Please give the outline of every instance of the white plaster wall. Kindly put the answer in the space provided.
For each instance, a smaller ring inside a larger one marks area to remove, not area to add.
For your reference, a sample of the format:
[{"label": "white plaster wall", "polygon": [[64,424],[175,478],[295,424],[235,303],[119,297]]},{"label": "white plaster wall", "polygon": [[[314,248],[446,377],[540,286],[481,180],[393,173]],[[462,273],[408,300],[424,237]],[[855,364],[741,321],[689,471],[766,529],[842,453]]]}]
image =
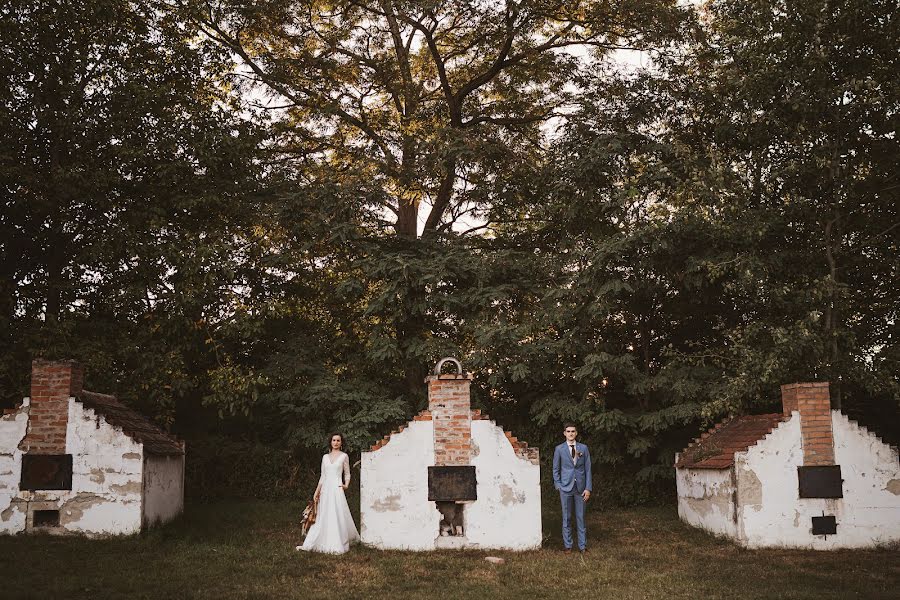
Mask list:
[{"label": "white plaster wall", "polygon": [[[871,435],[863,432],[838,411],[831,411],[836,463],[841,467],[844,498],[836,499],[799,498],[797,467],[803,464],[799,413],[794,412],[790,420],[783,423],[766,438],[743,453],[736,455],[736,472],[738,484],[738,540],[748,547],[785,547],[827,549],[868,547],[900,540],[900,470],[897,453]],[[811,517],[824,514],[836,516],[838,534],[831,536],[812,535]]]},{"label": "white plaster wall", "polygon": [[737,537],[737,528],[735,520],[734,487],[733,472],[731,468],[721,469],[701,469],[679,468],[676,471],[676,481],[679,517],[686,523],[706,530],[712,533],[733,538]]},{"label": "white plaster wall", "polygon": [[155,455],[147,453],[145,457],[143,476],[144,493],[143,512],[143,524],[148,525],[167,522],[173,519],[183,511],[184,505],[184,455]]},{"label": "white plaster wall", "polygon": [[72,490],[19,491],[22,453],[16,448],[27,430],[27,398],[18,414],[0,419],[0,533],[17,533],[25,530],[28,508],[58,509],[60,513],[60,530],[88,534],[126,534],[139,532],[141,524],[142,470],[142,446],[71,397],[69,401],[65,452],[73,456]]},{"label": "white plaster wall", "polygon": [[18,496],[18,490],[21,477],[21,459],[22,453],[18,447],[27,430],[29,402],[27,398],[16,413],[0,417],[0,534],[12,534],[24,531],[26,524],[26,511],[24,503],[17,500]]},{"label": "white plaster wall", "polygon": [[67,531],[91,534],[128,534],[140,532],[141,525],[142,481],[143,454],[142,445],[108,423],[91,409],[72,399],[69,406],[66,452],[73,455],[73,471],[72,490],[58,493],[41,492],[42,496],[58,495],[60,504],[60,526]]},{"label": "white plaster wall", "polygon": [[362,452],[360,484],[361,520],[361,540],[365,544],[384,549],[432,550],[435,546],[435,540],[441,516],[434,503],[428,501],[427,484],[427,467],[434,465],[433,421],[413,421],[402,431],[392,435],[390,441],[376,452]]},{"label": "white plaster wall", "polygon": [[861,547],[900,542],[900,458],[897,451],[851,421],[839,411],[832,411],[832,424],[834,435],[836,463],[840,465],[843,482],[844,519],[838,519],[838,536],[829,536],[829,540],[844,544],[838,547]]},{"label": "white plaster wall", "polygon": [[526,550],[539,548],[542,540],[540,481],[540,466],[516,455],[502,428],[487,420],[474,420],[471,425],[473,450],[472,463],[476,468],[477,500],[466,504],[465,513],[465,534],[468,546],[499,549]]},{"label": "white plaster wall", "polygon": [[[413,421],[406,429],[392,436],[388,444],[376,451],[362,453],[361,486],[361,535],[363,543],[383,549],[434,550],[441,517],[433,502],[428,500],[427,485],[427,469],[434,464],[433,421]],[[490,421],[472,421],[473,463],[476,469],[478,500],[465,504],[465,547],[496,548],[523,550],[540,547],[542,536],[539,466],[517,456],[501,428]]]},{"label": "white plaster wall", "polygon": [[811,532],[811,516],[821,514],[827,500],[804,500],[804,504],[800,503],[797,467],[803,464],[799,415],[796,411],[789,420],[781,423],[767,436],[745,452],[736,454],[735,469],[738,491],[737,503],[738,525],[737,540],[743,545],[754,547],[777,546],[794,546],[813,542]]}]

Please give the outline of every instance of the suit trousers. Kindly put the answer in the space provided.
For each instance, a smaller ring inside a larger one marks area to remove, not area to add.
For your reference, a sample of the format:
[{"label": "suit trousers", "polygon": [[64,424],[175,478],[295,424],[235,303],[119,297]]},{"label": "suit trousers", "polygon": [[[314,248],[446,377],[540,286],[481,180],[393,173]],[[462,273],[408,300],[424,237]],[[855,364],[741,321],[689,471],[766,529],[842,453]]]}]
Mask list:
[{"label": "suit trousers", "polygon": [[585,503],[582,495],[574,489],[570,492],[566,492],[560,491],[560,495],[562,507],[562,531],[564,547],[568,549],[573,547],[573,542],[572,521],[574,517],[577,534],[578,548],[583,551],[586,547]]}]

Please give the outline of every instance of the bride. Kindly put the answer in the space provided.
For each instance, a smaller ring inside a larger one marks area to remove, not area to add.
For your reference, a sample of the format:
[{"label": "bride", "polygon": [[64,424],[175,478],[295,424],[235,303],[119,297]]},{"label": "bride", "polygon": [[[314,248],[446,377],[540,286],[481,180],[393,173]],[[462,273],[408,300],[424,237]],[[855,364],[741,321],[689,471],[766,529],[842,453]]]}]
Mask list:
[{"label": "bride", "polygon": [[321,476],[314,495],[314,500],[317,504],[317,518],[307,534],[302,546],[297,546],[298,550],[313,551],[340,554],[348,551],[350,544],[359,541],[359,535],[351,515],[345,495],[345,491],[349,484],[351,477],[348,455],[342,451],[344,439],[341,433],[335,433],[330,436],[330,452],[322,457]]}]

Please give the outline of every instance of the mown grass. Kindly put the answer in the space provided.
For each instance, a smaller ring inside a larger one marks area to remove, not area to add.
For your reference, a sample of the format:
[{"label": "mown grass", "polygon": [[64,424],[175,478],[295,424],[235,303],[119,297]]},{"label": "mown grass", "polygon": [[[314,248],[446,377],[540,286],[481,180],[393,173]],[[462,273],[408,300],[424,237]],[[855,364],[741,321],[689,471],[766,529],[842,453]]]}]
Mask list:
[{"label": "mown grass", "polygon": [[[333,599],[434,598],[609,598],[613,599],[750,598],[808,599],[849,598],[900,598],[900,553],[896,549],[826,552],[771,550],[750,552],[681,524],[673,508],[593,509],[588,516],[590,552],[585,556],[561,554],[558,513],[550,503],[543,519],[547,539],[543,550],[523,553],[478,551],[417,553],[380,551],[359,547],[340,557],[296,552],[298,502],[225,502],[212,505],[193,505],[179,521],[138,536],[100,540],[38,536],[0,537],[0,598],[207,599],[329,598]],[[483,560],[486,555],[502,556],[506,563],[495,566]]]}]

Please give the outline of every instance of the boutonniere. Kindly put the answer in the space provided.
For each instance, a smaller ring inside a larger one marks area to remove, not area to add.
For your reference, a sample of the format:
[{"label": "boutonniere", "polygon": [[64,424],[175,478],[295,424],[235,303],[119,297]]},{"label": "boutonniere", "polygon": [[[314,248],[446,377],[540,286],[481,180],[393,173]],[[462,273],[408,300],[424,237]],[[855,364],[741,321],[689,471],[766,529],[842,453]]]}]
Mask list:
[{"label": "boutonniere", "polygon": [[579,451],[576,452],[577,457],[581,457],[583,456],[583,452]]}]

